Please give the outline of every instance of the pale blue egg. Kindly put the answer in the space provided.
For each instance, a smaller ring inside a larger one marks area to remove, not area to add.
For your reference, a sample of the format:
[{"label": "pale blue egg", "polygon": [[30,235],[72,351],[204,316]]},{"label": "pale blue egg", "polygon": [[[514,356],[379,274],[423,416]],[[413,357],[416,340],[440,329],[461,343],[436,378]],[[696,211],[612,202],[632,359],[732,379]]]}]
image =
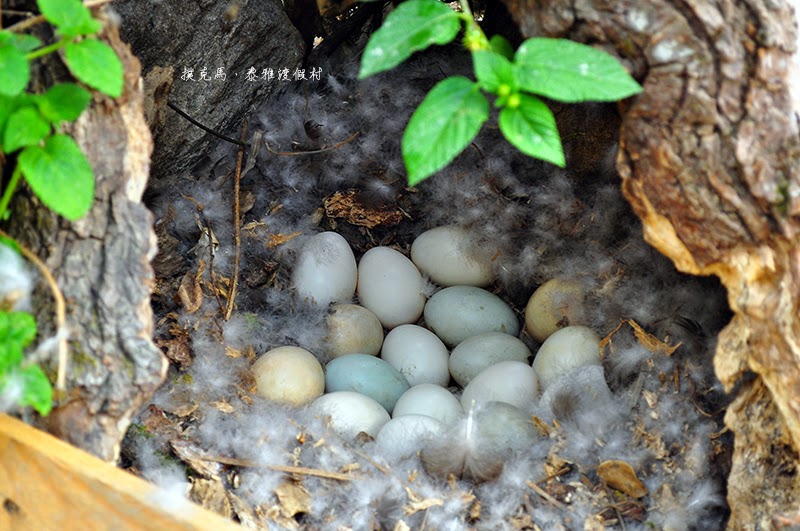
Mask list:
[{"label": "pale blue egg", "polygon": [[469,337],[487,332],[501,332],[516,336],[519,332],[519,324],[516,314],[503,300],[488,291],[473,286],[454,286],[443,289],[432,296],[424,307],[425,322],[445,344],[454,346]]},{"label": "pale blue egg", "polygon": [[404,392],[409,389],[410,385],[401,373],[384,360],[365,354],[349,354],[330,361],[326,366],[325,385],[326,393],[340,391],[352,391],[360,393],[374,399],[391,414],[397,401]]}]

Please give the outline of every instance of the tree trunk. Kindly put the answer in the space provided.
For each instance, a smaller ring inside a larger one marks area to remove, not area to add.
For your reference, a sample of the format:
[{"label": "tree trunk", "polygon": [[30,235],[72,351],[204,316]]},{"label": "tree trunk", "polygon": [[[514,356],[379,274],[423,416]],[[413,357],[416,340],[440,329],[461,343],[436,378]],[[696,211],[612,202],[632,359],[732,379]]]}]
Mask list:
[{"label": "tree trunk", "polygon": [[720,335],[715,358],[716,374],[735,398],[726,415],[726,423],[735,433],[735,451],[728,489],[732,529],[772,528],[796,520],[800,489],[797,451],[800,447],[800,274],[800,198],[798,130],[786,81],[796,34],[793,11],[786,3],[767,0],[650,0],[504,0],[524,37],[545,36],[562,37],[598,46],[622,59],[646,90],[624,104],[618,164],[625,195],[644,224],[644,238],[687,273],[718,276],[727,288],[734,318]]},{"label": "tree trunk", "polygon": [[[162,382],[166,373],[166,359],[152,341],[153,327],[150,299],[154,276],[149,262],[157,250],[151,215],[140,201],[148,178],[152,140],[143,116],[140,64],[120,38],[114,25],[107,21],[101,37],[114,48],[124,65],[125,87],[121,97],[114,101],[95,92],[91,107],[65,131],[75,138],[94,170],[96,187],[94,203],[89,213],[77,222],[70,223],[57,216],[20,189],[13,205],[9,231],[42,259],[55,276],[67,302],[66,326],[69,332],[69,355],[67,392],[49,416],[39,422],[54,434],[108,461],[116,461],[120,443],[132,416]],[[34,65],[34,91],[41,91],[53,80],[69,80],[68,74],[57,57],[48,56]],[[40,338],[55,334],[52,300],[48,289],[37,290],[35,303]],[[48,32],[44,25],[36,30]]]}]

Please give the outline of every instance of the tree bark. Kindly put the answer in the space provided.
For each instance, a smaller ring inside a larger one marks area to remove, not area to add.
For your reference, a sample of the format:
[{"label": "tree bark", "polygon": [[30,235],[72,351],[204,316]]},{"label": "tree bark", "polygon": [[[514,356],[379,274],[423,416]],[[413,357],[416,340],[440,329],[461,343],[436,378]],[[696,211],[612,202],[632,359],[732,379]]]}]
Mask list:
[{"label": "tree bark", "polygon": [[[133,415],[163,381],[167,366],[166,359],[152,341],[153,321],[150,300],[154,277],[149,263],[157,250],[151,215],[141,202],[149,173],[152,138],[143,117],[140,65],[127,46],[121,42],[116,27],[107,19],[101,37],[115,49],[124,66],[124,93],[115,101],[96,93],[90,107],[65,131],[75,138],[94,170],[96,190],[93,206],[84,218],[71,224],[51,212],[24,190],[19,190],[13,205],[9,231],[43,260],[55,276],[67,302],[66,328],[69,332],[69,355],[67,392],[47,418],[39,424],[61,438],[107,461],[116,461],[120,443]],[[70,80],[58,57],[48,56],[34,65],[33,89],[40,92],[54,80]],[[35,295],[40,338],[55,334],[52,299],[47,288],[40,288]],[[37,29],[47,33],[46,26]]]},{"label": "tree bark", "polygon": [[726,416],[726,423],[736,434],[733,469],[729,478],[730,529],[768,528],[795,517],[800,493],[797,451],[800,447],[800,253],[797,236],[800,225],[800,144],[787,79],[796,33],[793,11],[786,3],[767,0],[649,0],[503,0],[524,36],[563,37],[600,47],[622,59],[646,91],[624,103],[618,164],[625,196],[643,222],[645,239],[673,261],[678,269],[695,275],[717,275],[727,288],[734,318],[719,336],[714,369],[727,390],[737,395]]}]

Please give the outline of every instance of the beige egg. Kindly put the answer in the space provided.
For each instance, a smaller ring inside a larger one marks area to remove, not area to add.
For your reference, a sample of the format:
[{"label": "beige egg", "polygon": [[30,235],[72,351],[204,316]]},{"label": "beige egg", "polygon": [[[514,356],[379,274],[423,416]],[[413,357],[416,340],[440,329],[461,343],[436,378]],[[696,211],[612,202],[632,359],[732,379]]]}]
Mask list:
[{"label": "beige egg", "polygon": [[601,365],[599,344],[600,338],[593,330],[584,326],[568,326],[553,333],[542,345],[536,355],[532,365],[538,376],[543,389],[556,381],[560,377],[576,367],[591,365]]},{"label": "beige egg", "polygon": [[328,332],[326,345],[329,353],[334,358],[348,354],[357,353],[372,355],[377,355],[381,349],[384,337],[383,327],[377,317],[369,310],[361,306],[350,304],[339,304],[332,307],[331,313],[327,316],[326,321]]},{"label": "beige egg", "polygon": [[562,278],[555,278],[546,282],[537,288],[530,298],[525,310],[525,325],[529,334],[539,342],[543,342],[556,331],[566,326],[579,324],[583,313],[583,304],[585,293],[580,281],[576,279]]},{"label": "beige egg", "polygon": [[310,352],[302,348],[293,346],[282,346],[269,351],[257,359],[252,368],[257,386],[257,393],[266,399],[293,405],[303,405],[311,402],[323,394],[325,386],[325,379],[322,367],[316,357]]}]

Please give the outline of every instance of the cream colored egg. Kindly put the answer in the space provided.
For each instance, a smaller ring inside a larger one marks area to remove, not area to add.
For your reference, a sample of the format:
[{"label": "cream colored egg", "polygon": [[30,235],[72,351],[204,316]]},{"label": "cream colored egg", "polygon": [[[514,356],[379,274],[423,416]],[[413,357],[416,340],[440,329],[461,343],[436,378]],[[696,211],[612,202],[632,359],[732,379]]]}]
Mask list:
[{"label": "cream colored egg", "polygon": [[600,338],[593,330],[584,326],[568,326],[553,333],[542,345],[534,358],[533,365],[543,389],[545,389],[562,375],[576,367],[601,364],[599,343]]},{"label": "cream colored egg", "polygon": [[315,400],[310,407],[314,415],[321,417],[329,417],[332,428],[340,435],[346,439],[353,440],[359,433],[363,432],[375,438],[380,430],[390,419],[388,412],[375,400],[359,393],[350,391],[338,391],[323,395]]},{"label": "cream colored egg", "polygon": [[450,375],[448,365],[449,354],[447,348],[435,334],[424,328],[416,325],[408,324],[398,326],[388,333],[381,350],[381,358],[401,372],[411,386],[427,383],[445,386],[449,383]]},{"label": "cream colored egg", "polygon": [[465,411],[469,409],[473,403],[478,404],[493,401],[508,403],[523,410],[528,410],[534,403],[539,388],[537,375],[530,365],[517,361],[505,361],[490,366],[473,378],[463,391],[460,401]]},{"label": "cream colored egg", "polygon": [[375,247],[364,254],[358,266],[358,295],[360,304],[374,313],[385,328],[390,329],[402,324],[416,323],[422,313],[425,302],[423,278],[415,265],[401,253],[387,247]]},{"label": "cream colored egg", "polygon": [[306,242],[301,251],[291,279],[299,296],[323,306],[333,302],[339,302],[351,300],[355,292],[357,279],[357,266],[352,250],[346,240],[339,234],[332,232],[323,232],[310,237]]},{"label": "cream colored egg", "polygon": [[480,288],[469,286],[454,286],[443,289],[432,296],[424,308],[425,323],[448,345],[454,346],[469,337],[491,331],[501,332],[516,336],[519,332],[519,323],[516,315],[509,305],[495,295]]},{"label": "cream colored egg", "polygon": [[315,356],[310,352],[302,348],[293,346],[283,346],[271,350],[258,358],[252,366],[252,370],[257,386],[257,393],[267,399],[294,405],[302,405],[310,402],[323,394],[325,386],[325,376],[321,365]]},{"label": "cream colored egg", "polygon": [[458,399],[448,390],[443,387],[432,384],[421,384],[408,389],[399,399],[395,405],[392,415],[396,418],[406,415],[425,415],[435,418],[447,425],[451,426],[458,422],[463,416],[464,411]]},{"label": "cream colored egg", "polygon": [[325,318],[328,330],[326,346],[331,357],[337,357],[353,353],[376,355],[380,352],[384,337],[383,327],[377,317],[372,312],[361,306],[350,304],[333,305],[331,313]]},{"label": "cream colored egg", "polygon": [[427,275],[435,282],[443,286],[465,285],[483,287],[489,285],[493,279],[491,264],[491,256],[479,248],[475,242],[471,241],[469,232],[457,226],[449,225],[432,229],[422,233],[414,241],[411,248],[411,258],[420,271]]},{"label": "cream colored egg", "polygon": [[539,342],[543,342],[556,331],[566,326],[579,324],[583,314],[584,288],[578,279],[555,278],[546,282],[537,288],[529,299],[525,313],[525,321],[526,329],[531,336]]},{"label": "cream colored egg", "polygon": [[456,346],[450,355],[449,364],[450,373],[455,381],[462,387],[468,385],[473,378],[482,371],[492,365],[504,361],[519,361],[527,364],[531,354],[527,346],[519,339],[511,335],[499,332],[488,332],[467,338]]}]

